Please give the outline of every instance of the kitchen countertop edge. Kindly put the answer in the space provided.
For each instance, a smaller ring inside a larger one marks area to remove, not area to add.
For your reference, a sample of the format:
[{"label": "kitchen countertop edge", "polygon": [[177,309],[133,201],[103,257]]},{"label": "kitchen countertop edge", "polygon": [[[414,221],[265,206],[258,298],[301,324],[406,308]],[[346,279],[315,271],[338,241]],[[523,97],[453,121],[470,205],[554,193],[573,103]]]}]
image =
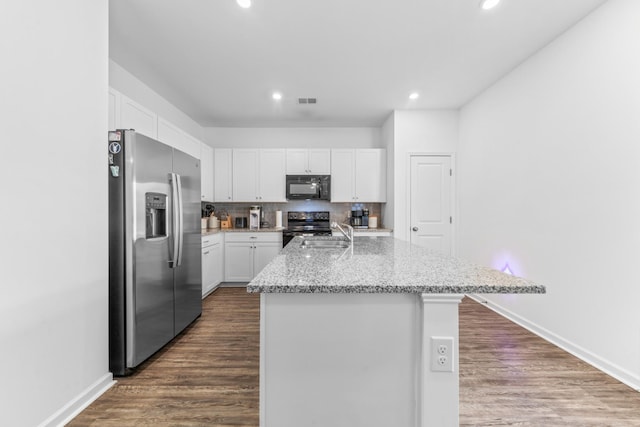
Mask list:
[{"label": "kitchen countertop edge", "polygon": [[221,229],[223,228],[211,229],[201,229],[201,235],[203,236],[221,233],[234,232],[242,232],[249,233],[262,232],[281,232],[284,228],[278,228],[272,227],[274,228],[264,228],[253,230],[247,228],[241,229],[237,228]]},{"label": "kitchen countertop edge", "polygon": [[369,238],[363,236],[354,238],[354,252],[349,256],[349,251],[329,249],[299,249],[302,238],[297,237],[247,285],[247,292],[252,293],[379,293],[444,294],[546,294],[546,288],[527,279],[507,274],[491,268],[481,266],[452,257],[440,254],[392,237]]}]

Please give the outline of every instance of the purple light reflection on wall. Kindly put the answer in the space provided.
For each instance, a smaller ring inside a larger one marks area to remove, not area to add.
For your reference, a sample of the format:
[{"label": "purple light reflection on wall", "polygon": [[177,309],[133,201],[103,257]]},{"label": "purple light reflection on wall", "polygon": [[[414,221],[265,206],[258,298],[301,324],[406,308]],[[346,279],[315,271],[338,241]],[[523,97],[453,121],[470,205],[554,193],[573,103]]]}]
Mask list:
[{"label": "purple light reflection on wall", "polygon": [[500,270],[503,272],[510,275],[514,275],[514,274],[510,267],[508,263],[505,263],[504,267]]}]

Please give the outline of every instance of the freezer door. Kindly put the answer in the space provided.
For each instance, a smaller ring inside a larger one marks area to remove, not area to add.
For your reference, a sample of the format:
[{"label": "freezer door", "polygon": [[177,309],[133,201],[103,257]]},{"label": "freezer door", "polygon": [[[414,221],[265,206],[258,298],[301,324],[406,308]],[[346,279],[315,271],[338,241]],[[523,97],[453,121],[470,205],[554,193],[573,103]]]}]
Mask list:
[{"label": "freezer door", "polygon": [[172,148],[140,134],[127,132],[131,139],[128,144],[132,169],[130,176],[131,201],[126,202],[128,211],[127,216],[132,222],[129,238],[132,246],[131,261],[126,264],[131,278],[127,282],[127,365],[132,368],[142,362],[172,339],[175,335],[174,326],[174,301],[173,272],[169,262],[173,255],[172,212],[172,192],[169,178],[172,168]]},{"label": "freezer door", "polygon": [[201,242],[201,190],[200,161],[174,148],[173,171],[180,178],[182,201],[182,244],[180,249],[179,264],[174,268],[175,288],[175,334],[180,332],[201,314],[202,308]]}]

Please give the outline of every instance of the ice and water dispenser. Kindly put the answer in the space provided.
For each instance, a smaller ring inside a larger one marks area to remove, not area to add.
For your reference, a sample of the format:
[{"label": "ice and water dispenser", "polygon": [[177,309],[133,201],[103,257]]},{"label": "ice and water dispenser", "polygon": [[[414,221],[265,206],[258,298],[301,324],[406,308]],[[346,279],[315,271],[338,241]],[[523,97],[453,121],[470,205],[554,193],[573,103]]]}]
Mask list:
[{"label": "ice and water dispenser", "polygon": [[146,239],[167,237],[167,194],[148,192],[145,194],[146,202]]}]

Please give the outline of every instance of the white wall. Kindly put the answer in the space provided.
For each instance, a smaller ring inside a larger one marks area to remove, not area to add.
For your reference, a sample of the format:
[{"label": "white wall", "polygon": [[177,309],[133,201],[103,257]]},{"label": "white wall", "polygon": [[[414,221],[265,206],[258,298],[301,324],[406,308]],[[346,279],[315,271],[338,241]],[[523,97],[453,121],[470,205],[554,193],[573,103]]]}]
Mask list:
[{"label": "white wall", "polygon": [[[413,110],[411,111],[393,111],[393,157],[394,164],[393,201],[391,206],[388,202],[386,209],[388,221],[389,210],[393,211],[392,218],[393,224],[386,223],[385,226],[394,228],[394,237],[405,240],[409,240],[409,188],[410,154],[456,154],[458,138],[458,112],[454,110]],[[387,134],[385,141],[390,139]]]},{"label": "white wall", "polygon": [[380,128],[240,128],[210,127],[205,129],[203,141],[212,147],[255,148],[309,148],[313,147],[324,148],[383,148],[380,137]]},{"label": "white wall", "polygon": [[387,202],[382,207],[382,218],[383,222],[382,226],[387,227],[393,227],[395,220],[395,214],[394,210],[395,202],[394,186],[395,180],[395,154],[394,149],[395,119],[395,115],[393,112],[383,124],[381,128],[381,139],[383,147],[387,149],[387,186],[386,190],[387,196]]},{"label": "white wall", "polygon": [[458,228],[460,256],[501,269],[507,261],[514,273],[546,284],[548,293],[541,296],[486,296],[490,301],[509,311],[530,327],[635,387],[640,389],[640,271],[637,267],[640,242],[640,57],[640,2],[633,0],[611,0],[470,103],[461,112],[458,185],[461,221]]},{"label": "white wall", "polygon": [[106,134],[107,130],[108,52],[108,2],[79,0],[32,0],[4,2],[0,16],[0,50],[2,54],[2,77],[0,81],[0,115],[2,119],[3,164],[0,174],[3,202],[0,211],[1,233],[0,361],[0,426],[33,426],[48,422],[56,425],[77,405],[112,382],[108,370],[108,275]]},{"label": "white wall", "polygon": [[124,68],[112,60],[109,60],[109,85],[126,96],[158,115],[197,139],[203,140],[203,128],[196,122]]}]

